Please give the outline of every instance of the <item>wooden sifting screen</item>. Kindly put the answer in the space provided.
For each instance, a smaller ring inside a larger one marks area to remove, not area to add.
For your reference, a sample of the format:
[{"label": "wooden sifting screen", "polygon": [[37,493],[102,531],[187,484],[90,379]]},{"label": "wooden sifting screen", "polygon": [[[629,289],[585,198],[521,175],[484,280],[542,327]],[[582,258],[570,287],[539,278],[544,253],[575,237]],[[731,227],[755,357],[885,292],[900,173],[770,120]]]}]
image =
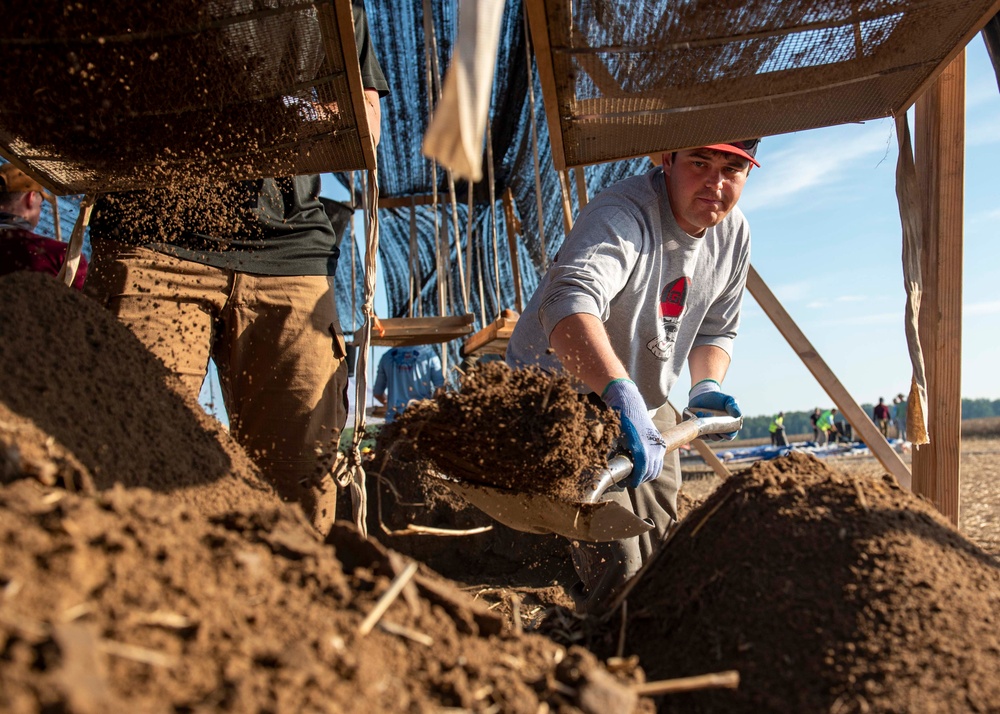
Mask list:
[{"label": "wooden sifting screen", "polygon": [[136,3],[131,0],[85,3],[42,0],[5,8],[0,37],[4,68],[0,78],[0,152],[57,193],[70,194],[148,188],[175,184],[189,176],[225,180],[374,168],[374,152],[366,122],[350,0],[312,3],[293,0],[164,0],[158,3]]},{"label": "wooden sifting screen", "polygon": [[908,108],[928,83],[1000,8],[998,0],[650,0],[526,0],[557,168],[605,162],[657,152],[892,116]]}]

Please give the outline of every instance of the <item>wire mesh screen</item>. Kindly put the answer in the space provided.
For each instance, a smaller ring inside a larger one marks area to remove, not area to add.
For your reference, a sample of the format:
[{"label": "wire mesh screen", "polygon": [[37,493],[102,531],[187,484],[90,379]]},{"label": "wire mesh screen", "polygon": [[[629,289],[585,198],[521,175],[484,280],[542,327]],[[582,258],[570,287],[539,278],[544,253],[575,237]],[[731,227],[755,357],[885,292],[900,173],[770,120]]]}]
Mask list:
[{"label": "wire mesh screen", "polygon": [[5,9],[0,38],[5,67],[0,77],[0,148],[59,193],[82,193],[149,188],[174,184],[189,176],[224,180],[363,169],[366,163],[349,89],[348,68],[359,75],[349,0],[321,3],[281,0],[170,0],[157,3],[69,3],[44,0]]},{"label": "wire mesh screen", "polygon": [[990,17],[996,0],[855,0],[847,3],[824,0],[743,0],[736,2],[703,1],[635,3],[631,0],[538,0],[544,7],[565,164],[571,166],[607,161],[659,151],[860,121],[893,115],[904,109],[925,80]]}]

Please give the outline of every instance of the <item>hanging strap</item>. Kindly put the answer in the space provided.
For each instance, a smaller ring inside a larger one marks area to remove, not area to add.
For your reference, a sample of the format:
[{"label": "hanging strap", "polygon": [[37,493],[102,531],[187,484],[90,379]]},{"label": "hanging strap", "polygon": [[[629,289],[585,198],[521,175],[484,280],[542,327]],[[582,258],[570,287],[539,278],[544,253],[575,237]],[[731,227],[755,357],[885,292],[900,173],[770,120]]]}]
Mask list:
[{"label": "hanging strap", "polygon": [[422,314],[420,295],[420,290],[422,283],[420,279],[420,269],[417,236],[415,197],[411,197],[411,203],[409,213],[409,227],[410,231],[409,252],[409,296],[408,315],[413,318],[415,314],[415,301],[417,306],[416,313]]},{"label": "hanging strap", "polygon": [[925,236],[921,205],[907,117],[905,112],[895,117],[896,130],[899,149],[896,174],[896,189],[903,234],[903,264],[904,282],[907,298],[905,309],[905,330],[912,369],[911,386],[908,399],[907,416],[907,436],[914,445],[928,444],[926,372],[918,327],[923,285],[921,260],[922,246]]},{"label": "hanging strap", "polygon": [[357,293],[356,286],[358,285],[356,272],[357,262],[356,256],[357,250],[357,245],[355,227],[355,212],[357,207],[355,204],[356,199],[355,186],[356,172],[350,171],[350,183],[351,205],[352,211],[349,223],[350,252],[351,258],[351,328],[352,342],[354,334],[357,330]]},{"label": "hanging strap", "polygon": [[500,271],[498,238],[495,187],[494,164],[493,160],[491,126],[487,124],[486,131],[487,143],[486,147],[487,159],[488,181],[490,204],[490,215],[491,237],[494,265],[496,318],[500,317],[501,304]]}]

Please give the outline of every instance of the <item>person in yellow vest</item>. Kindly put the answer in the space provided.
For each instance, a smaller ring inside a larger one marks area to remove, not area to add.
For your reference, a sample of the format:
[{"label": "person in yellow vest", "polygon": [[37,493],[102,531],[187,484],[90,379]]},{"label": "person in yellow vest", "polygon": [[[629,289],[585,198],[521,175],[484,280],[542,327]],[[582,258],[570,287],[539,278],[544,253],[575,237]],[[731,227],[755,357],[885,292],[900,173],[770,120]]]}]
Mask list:
[{"label": "person in yellow vest", "polygon": [[835,423],[835,417],[837,413],[837,408],[832,408],[822,412],[817,422],[820,432],[820,437],[819,441],[820,445],[825,445],[829,443],[831,437],[835,437],[837,433],[837,429]]},{"label": "person in yellow vest", "polygon": [[789,445],[785,432],[783,423],[784,413],[780,411],[772,420],[769,426],[769,430],[771,438],[771,445],[780,447]]}]

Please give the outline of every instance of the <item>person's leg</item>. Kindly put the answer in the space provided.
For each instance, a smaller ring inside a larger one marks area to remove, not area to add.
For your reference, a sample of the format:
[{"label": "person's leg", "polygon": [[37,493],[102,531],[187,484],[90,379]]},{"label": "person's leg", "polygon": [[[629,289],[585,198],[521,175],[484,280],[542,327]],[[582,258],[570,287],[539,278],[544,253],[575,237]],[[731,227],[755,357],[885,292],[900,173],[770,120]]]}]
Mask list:
[{"label": "person's leg", "polygon": [[[577,600],[577,609],[595,614],[602,612],[620,589],[657,551],[677,518],[676,502],[681,480],[679,452],[675,450],[666,455],[660,477],[635,489],[621,489],[608,492],[603,500],[612,500],[652,523],[654,529],[637,537],[606,543],[573,542],[572,549],[573,562],[582,584],[582,592]],[[669,403],[659,410],[653,418],[654,423],[662,432],[675,424],[677,420]]]},{"label": "person's leg", "polygon": [[213,321],[225,300],[228,278],[224,271],[166,255],[149,249],[106,242],[95,243],[84,292],[114,313],[167,368],[180,377],[186,391],[197,399],[206,373],[213,331]]},{"label": "person's leg", "polygon": [[257,276],[237,274],[232,298],[223,316],[225,331],[215,353],[233,433],[277,489],[283,500],[300,503],[305,513],[321,533],[327,533],[335,518],[336,486],[328,476],[347,417],[347,369],[345,343],[339,329],[331,277],[321,276]]}]

